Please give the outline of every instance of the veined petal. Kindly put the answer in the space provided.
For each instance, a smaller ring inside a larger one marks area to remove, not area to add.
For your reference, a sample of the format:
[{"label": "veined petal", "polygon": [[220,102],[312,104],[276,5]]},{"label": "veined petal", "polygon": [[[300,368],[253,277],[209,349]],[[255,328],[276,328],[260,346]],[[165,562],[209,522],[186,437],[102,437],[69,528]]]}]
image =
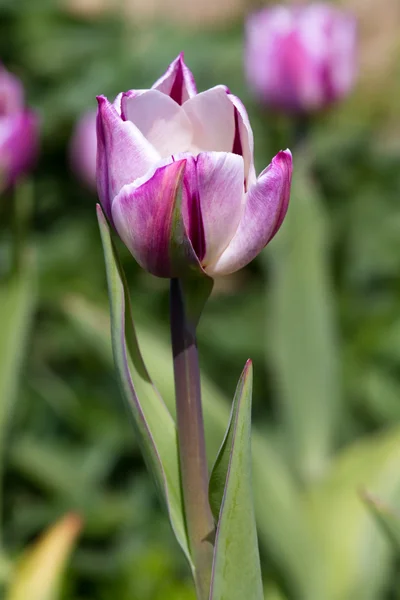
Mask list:
[{"label": "veined petal", "polygon": [[240,147],[244,162],[244,167],[246,190],[256,181],[253,153],[254,155],[254,141],[253,134],[249,119],[245,107],[238,97],[228,93],[228,97],[234,106],[235,110],[235,134],[233,152],[238,152],[239,148],[235,148],[235,141]]},{"label": "veined petal", "polygon": [[197,94],[197,91],[194,76],[184,62],[184,55],[183,51],[171,64],[164,75],[156,81],[152,88],[161,92],[169,96],[180,105]]},{"label": "veined petal", "polygon": [[129,121],[123,121],[111,103],[103,96],[98,96],[97,131],[97,185],[100,202],[108,218],[112,223],[111,206],[114,198],[119,192],[123,186],[144,175],[161,157],[138,129]]},{"label": "veined petal", "polygon": [[138,95],[124,94],[121,101],[122,112],[125,118],[133,123],[158,152],[160,156],[166,157],[175,153],[187,151],[191,145],[193,133],[192,126],[183,108],[168,96],[157,90],[149,90]]},{"label": "veined petal", "polygon": [[244,212],[237,231],[226,249],[215,263],[206,267],[206,271],[210,276],[228,274],[238,270],[250,262],[264,247],[273,237],[280,227],[287,211],[290,193],[292,169],[292,157],[290,151],[286,150],[278,153],[267,168],[262,172],[257,181],[249,190],[246,197]]},{"label": "veined petal", "polygon": [[[176,213],[178,196],[181,192],[181,185],[186,163],[184,159],[157,168],[154,172],[134,183],[124,186],[114,201],[112,207],[112,215],[117,232],[134,257],[141,266],[153,274],[160,277],[174,277],[179,275],[179,269],[183,263],[185,269],[191,260],[197,261],[184,232],[180,231]],[[188,257],[188,253],[194,255]]]},{"label": "veined petal", "polygon": [[188,156],[183,185],[182,214],[188,235],[199,260],[205,269],[209,263],[213,263],[226,248],[236,231],[243,211],[244,193],[244,169],[242,157],[231,153],[213,152],[200,153],[197,157]]},{"label": "veined petal", "polygon": [[189,118],[193,128],[193,133],[192,148],[193,152],[209,151],[232,152],[235,131],[234,108],[227,95],[227,88],[224,86],[217,86],[195,96],[189,100],[183,105],[183,109]]}]

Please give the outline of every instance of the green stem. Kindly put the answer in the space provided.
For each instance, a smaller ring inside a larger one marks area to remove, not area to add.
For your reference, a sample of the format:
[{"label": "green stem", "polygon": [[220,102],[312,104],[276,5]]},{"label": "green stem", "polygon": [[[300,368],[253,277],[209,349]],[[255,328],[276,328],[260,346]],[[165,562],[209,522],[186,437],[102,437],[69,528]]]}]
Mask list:
[{"label": "green stem", "polygon": [[170,291],[171,297],[171,331],[174,367],[177,421],[181,474],[187,530],[190,548],[195,566],[195,583],[199,600],[208,600],[210,587],[213,553],[213,544],[215,528],[208,498],[208,472],[206,456],[200,385],[200,374],[195,327],[187,317],[184,295],[181,282],[177,279],[172,279]]},{"label": "green stem", "polygon": [[27,180],[23,181],[21,180],[16,183],[14,191],[14,196],[12,204],[12,237],[11,260],[11,273],[16,274],[20,272],[26,248],[26,240],[29,228],[29,223],[31,218],[33,206],[32,195],[32,184]]}]

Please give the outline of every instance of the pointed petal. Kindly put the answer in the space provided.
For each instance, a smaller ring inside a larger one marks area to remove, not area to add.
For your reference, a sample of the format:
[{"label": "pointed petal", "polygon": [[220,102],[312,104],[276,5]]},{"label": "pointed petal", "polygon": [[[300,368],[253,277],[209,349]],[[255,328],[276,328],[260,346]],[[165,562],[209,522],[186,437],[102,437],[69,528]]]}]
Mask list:
[{"label": "pointed petal", "polygon": [[181,160],[158,167],[152,174],[124,187],[114,201],[112,208],[112,214],[116,229],[119,235],[139,264],[154,275],[161,277],[173,277],[177,275],[175,271],[179,262],[185,263],[185,241],[177,230],[176,215],[176,205],[187,160]]},{"label": "pointed petal", "polygon": [[234,106],[235,110],[235,135],[233,148],[233,152],[241,154],[244,160],[244,169],[246,189],[250,188],[252,184],[256,182],[256,177],[254,165],[254,140],[251,125],[245,107],[238,97],[228,93],[228,97]]},{"label": "pointed petal", "polygon": [[123,121],[114,107],[104,96],[98,96],[97,131],[97,188],[100,201],[107,216],[112,222],[111,207],[114,198],[125,184],[131,183],[136,179],[143,176],[160,158],[156,151],[137,128],[129,121]]},{"label": "pointed petal", "polygon": [[216,262],[206,268],[206,272],[211,276],[231,273],[243,267],[253,259],[273,237],[278,230],[287,211],[290,193],[292,169],[292,159],[290,151],[286,150],[279,153],[262,173],[247,194],[244,212],[237,231],[226,250]]},{"label": "pointed petal", "polygon": [[133,123],[163,158],[179,152],[184,152],[189,149],[192,139],[192,126],[182,107],[181,107],[168,96],[156,90],[149,90],[138,95],[124,94],[122,98],[122,112],[125,118]]},{"label": "pointed petal", "polygon": [[244,188],[243,184],[244,174],[242,157],[231,153],[213,152],[207,152],[187,159],[187,165],[184,178],[182,208],[183,219],[191,242],[199,260],[204,266],[215,261],[218,256],[223,252],[236,232],[242,214],[244,198]]},{"label": "pointed petal", "polygon": [[234,108],[227,95],[226,87],[222,86],[217,86],[195,96],[183,105],[183,109],[191,121],[193,128],[193,151],[209,151],[232,152],[235,131],[234,112]]},{"label": "pointed petal", "polygon": [[197,94],[195,80],[193,75],[184,62],[183,51],[171,64],[164,75],[151,87],[169,96],[180,105]]}]

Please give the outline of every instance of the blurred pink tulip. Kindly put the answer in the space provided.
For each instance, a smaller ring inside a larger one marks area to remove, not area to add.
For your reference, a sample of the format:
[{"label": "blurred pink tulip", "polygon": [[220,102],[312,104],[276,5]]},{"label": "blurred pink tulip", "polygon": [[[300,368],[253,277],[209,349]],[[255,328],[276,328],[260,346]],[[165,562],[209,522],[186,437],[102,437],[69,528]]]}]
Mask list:
[{"label": "blurred pink tulip", "polygon": [[90,188],[96,189],[96,166],[97,144],[96,121],[96,111],[89,111],[82,116],[78,121],[72,136],[70,147],[70,158],[72,167],[77,176]]},{"label": "blurred pink tulip", "polygon": [[292,158],[289,150],[279,152],[257,179],[253,159],[253,134],[244,105],[222,84],[198,94],[193,76],[180,55],[151,89],[121,93],[112,104],[100,95],[97,124],[98,142],[97,169],[98,191],[103,210],[134,257],[146,269],[159,277],[177,277],[190,265],[212,276],[234,272],[249,263],[272,238],[280,227],[288,207],[292,169]]},{"label": "blurred pink tulip", "polygon": [[33,166],[38,152],[38,119],[35,113],[24,106],[24,92],[21,82],[0,65],[0,190],[13,184],[21,174],[25,173]]},{"label": "blurred pink tulip", "polygon": [[246,73],[249,83],[261,101],[275,108],[294,113],[305,113],[321,109],[348,94],[354,83],[356,72],[356,23],[354,17],[328,4],[318,3],[302,6],[281,6],[267,7],[249,16],[246,26],[246,44],[245,61]]}]

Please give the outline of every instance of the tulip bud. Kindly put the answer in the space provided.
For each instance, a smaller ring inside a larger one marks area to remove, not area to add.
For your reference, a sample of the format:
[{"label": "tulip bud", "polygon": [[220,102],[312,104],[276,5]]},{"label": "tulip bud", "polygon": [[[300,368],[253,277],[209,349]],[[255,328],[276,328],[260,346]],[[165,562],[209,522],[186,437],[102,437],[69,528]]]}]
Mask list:
[{"label": "tulip bud", "polygon": [[38,119],[34,112],[24,107],[24,94],[22,84],[16,77],[9,73],[0,64],[0,190],[12,185],[20,175],[27,172],[32,166],[36,158],[38,149]]},{"label": "tulip bud", "polygon": [[76,125],[71,139],[70,148],[70,159],[72,168],[77,176],[86,185],[92,189],[96,189],[96,165],[97,145],[96,122],[96,111],[89,111],[82,116],[78,121]]},{"label": "tulip bud", "polygon": [[328,4],[318,3],[304,6],[277,6],[260,10],[249,17],[246,26],[246,45],[245,60],[246,74],[250,85],[261,101],[277,109],[294,113],[305,113],[318,110],[347,95],[353,86],[356,73],[356,23],[353,17]]},{"label": "tulip bud", "polygon": [[180,277],[185,267],[196,268],[213,277],[234,272],[249,263],[273,237],[281,225],[287,209],[291,184],[292,160],[290,151],[279,152],[257,179],[253,159],[253,134],[245,108],[237,97],[233,96],[225,86],[220,85],[197,94],[194,78],[180,55],[151,89],[121,93],[112,104],[103,95],[98,98],[97,136],[98,140],[97,165],[98,191],[103,210],[125,244],[142,267],[159,277]]}]

